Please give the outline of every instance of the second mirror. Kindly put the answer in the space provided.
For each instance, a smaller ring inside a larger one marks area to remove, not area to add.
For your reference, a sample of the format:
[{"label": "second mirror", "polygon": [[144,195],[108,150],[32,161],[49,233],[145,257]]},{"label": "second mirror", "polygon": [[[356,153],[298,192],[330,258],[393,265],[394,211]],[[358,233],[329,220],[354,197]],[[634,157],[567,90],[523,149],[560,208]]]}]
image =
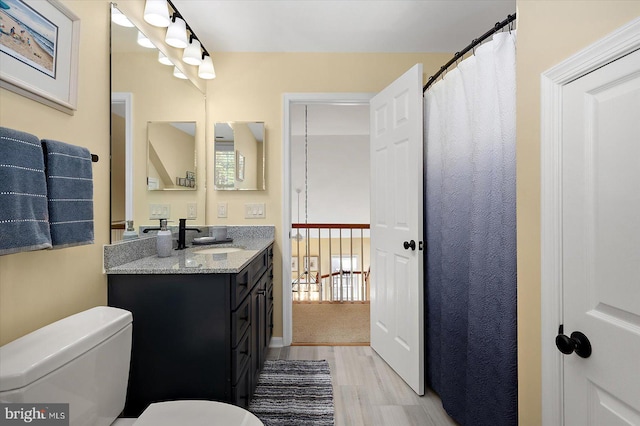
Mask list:
[{"label": "second mirror", "polygon": [[216,190],[265,190],[265,131],[264,122],[222,122],[215,124],[214,175],[214,185]]}]

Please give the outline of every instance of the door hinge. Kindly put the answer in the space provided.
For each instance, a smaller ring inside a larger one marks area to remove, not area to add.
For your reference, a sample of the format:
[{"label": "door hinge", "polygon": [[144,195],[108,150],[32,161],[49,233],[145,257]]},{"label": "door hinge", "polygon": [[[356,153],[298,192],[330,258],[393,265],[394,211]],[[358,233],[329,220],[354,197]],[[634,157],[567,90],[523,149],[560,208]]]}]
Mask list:
[{"label": "door hinge", "polygon": [[419,250],[422,251],[423,249],[423,241],[419,241]]}]

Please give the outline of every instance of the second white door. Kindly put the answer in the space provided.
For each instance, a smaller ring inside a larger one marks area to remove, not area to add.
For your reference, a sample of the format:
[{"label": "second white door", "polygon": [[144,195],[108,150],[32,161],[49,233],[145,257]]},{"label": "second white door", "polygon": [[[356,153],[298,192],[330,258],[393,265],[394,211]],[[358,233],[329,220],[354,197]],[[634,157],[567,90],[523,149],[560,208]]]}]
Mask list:
[{"label": "second white door", "polygon": [[371,193],[371,302],[371,346],[409,385],[419,396],[424,394],[424,362],[423,257],[422,245],[423,215],[423,123],[422,96],[422,64],[417,64],[370,101]]}]

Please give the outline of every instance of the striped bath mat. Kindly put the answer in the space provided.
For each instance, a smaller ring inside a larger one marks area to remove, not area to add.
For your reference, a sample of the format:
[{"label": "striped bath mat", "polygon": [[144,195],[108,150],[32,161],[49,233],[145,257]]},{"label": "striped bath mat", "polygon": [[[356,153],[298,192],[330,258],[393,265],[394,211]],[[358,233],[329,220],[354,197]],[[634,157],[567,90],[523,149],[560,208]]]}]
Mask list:
[{"label": "striped bath mat", "polygon": [[321,426],[334,425],[334,415],[333,392],[329,365],[327,361],[305,360],[267,360],[259,377],[258,383],[252,400],[248,409],[253,413],[267,426],[298,426],[302,425]]}]

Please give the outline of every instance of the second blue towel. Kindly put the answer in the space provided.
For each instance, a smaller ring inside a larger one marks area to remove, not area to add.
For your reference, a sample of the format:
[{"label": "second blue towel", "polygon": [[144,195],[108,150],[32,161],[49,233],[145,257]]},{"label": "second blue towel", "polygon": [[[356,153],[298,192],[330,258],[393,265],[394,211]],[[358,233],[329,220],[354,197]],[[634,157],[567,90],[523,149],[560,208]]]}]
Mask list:
[{"label": "second blue towel", "polygon": [[91,154],[88,149],[52,140],[44,139],[42,143],[45,155],[48,197],[49,216],[53,248],[60,248],[94,243],[93,204],[93,187]]}]

